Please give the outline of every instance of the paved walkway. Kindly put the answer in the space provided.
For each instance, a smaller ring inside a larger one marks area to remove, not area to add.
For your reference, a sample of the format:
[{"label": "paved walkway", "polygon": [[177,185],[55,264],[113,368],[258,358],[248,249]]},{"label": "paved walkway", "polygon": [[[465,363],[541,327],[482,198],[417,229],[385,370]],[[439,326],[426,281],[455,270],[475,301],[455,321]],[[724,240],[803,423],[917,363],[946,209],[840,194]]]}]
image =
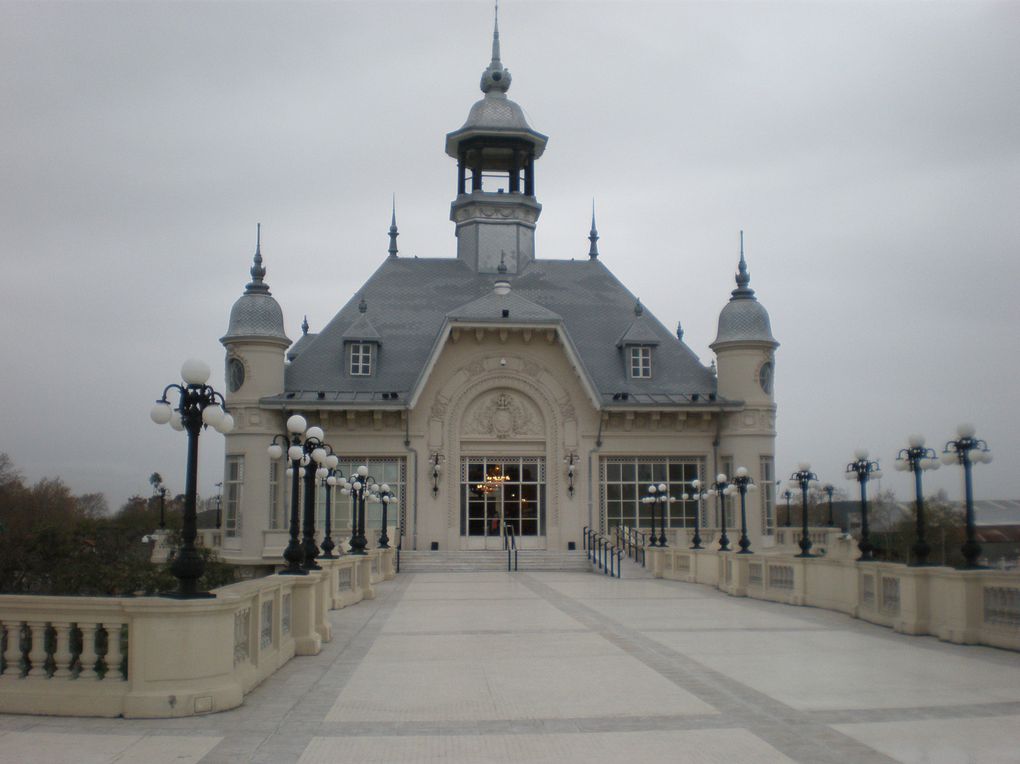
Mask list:
[{"label": "paved walkway", "polygon": [[845,764],[860,762],[1020,762],[1020,654],[986,648],[948,645],[926,637],[907,637],[830,612],[727,597],[708,587],[656,580],[611,580],[591,573],[408,573],[377,587],[378,598],[332,614],[336,638],[316,657],[295,659],[248,696],[242,708],[220,714],[181,720],[107,720],[0,716],[0,763],[118,762],[223,764],[237,762],[524,762],[797,762]]}]

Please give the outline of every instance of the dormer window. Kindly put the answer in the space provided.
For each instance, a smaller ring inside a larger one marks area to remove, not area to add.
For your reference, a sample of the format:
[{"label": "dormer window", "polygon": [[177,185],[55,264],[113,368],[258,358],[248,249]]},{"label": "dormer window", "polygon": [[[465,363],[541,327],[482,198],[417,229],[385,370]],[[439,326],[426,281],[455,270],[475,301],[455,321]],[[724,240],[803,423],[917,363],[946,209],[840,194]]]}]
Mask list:
[{"label": "dormer window", "polygon": [[373,343],[365,342],[352,342],[349,346],[349,371],[352,376],[369,376],[372,374],[373,350]]},{"label": "dormer window", "polygon": [[651,378],[651,363],[652,347],[648,345],[634,345],[629,347],[629,366],[631,378]]}]

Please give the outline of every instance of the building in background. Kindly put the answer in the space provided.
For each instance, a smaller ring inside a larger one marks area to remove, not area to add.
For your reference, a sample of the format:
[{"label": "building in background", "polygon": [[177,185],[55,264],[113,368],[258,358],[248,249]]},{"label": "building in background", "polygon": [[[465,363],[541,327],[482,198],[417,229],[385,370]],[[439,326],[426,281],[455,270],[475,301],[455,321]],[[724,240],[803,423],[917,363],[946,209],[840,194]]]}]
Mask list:
[{"label": "building in background", "polygon": [[[774,356],[777,346],[766,310],[754,296],[741,242],[735,287],[719,316],[713,363],[707,365],[646,309],[601,260],[593,214],[587,256],[574,260],[570,251],[539,259],[535,233],[542,208],[536,194],[537,167],[549,139],[529,126],[521,107],[507,97],[512,75],[501,63],[497,27],[491,61],[480,78],[483,97],[472,106],[464,125],[446,136],[445,151],[456,163],[455,196],[450,209],[456,237],[455,256],[401,258],[394,216],[388,253],[355,296],[317,333],[306,325],[296,343],[286,336],[281,308],[269,291],[261,249],[257,246],[249,284],[232,308],[225,336],[227,402],[238,426],[227,438],[223,489],[223,558],[249,567],[279,564],[286,543],[289,497],[284,461],[271,461],[266,448],[294,412],[323,428],[347,475],[361,463],[398,493],[397,534],[404,549],[501,549],[507,527],[525,548],[561,550],[580,545],[583,527],[650,526],[651,508],[639,501],[650,485],[665,483],[672,497],[665,521],[668,528],[693,526],[697,502],[682,499],[694,480],[710,481],[743,465],[763,490],[748,497],[749,534],[754,548],[768,544],[774,523]],[[350,526],[350,500],[338,495],[333,503],[338,541]],[[702,523],[718,527],[721,518],[717,501],[704,503]],[[739,505],[728,505],[730,538],[737,539]]]}]

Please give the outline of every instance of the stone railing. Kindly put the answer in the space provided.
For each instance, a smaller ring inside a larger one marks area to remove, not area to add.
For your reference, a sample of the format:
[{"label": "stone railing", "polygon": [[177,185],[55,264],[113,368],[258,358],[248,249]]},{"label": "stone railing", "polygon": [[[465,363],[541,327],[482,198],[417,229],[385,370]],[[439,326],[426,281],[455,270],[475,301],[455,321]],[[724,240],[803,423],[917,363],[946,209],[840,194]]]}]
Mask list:
[{"label": "stone railing", "polygon": [[0,712],[76,716],[179,717],[225,710],[240,705],[244,695],[296,655],[315,655],[332,636],[328,612],[373,597],[372,567],[379,569],[379,580],[393,577],[393,550],[374,550],[367,555],[321,561],[323,569],[304,576],[275,575],[236,583],[214,590],[215,598],[183,600],[154,597],[67,597],[0,595],[0,629],[2,633],[2,660],[0,664]]},{"label": "stone railing", "polygon": [[658,577],[713,586],[731,595],[831,609],[908,634],[928,634],[948,642],[989,645],[1020,651],[1020,574],[993,570],[959,570],[943,567],[909,567],[901,564],[881,562],[858,563],[841,549],[846,540],[830,538],[835,554],[812,558],[800,558],[785,552],[746,555],[709,549],[696,551],[682,548],[648,549],[647,566]]}]

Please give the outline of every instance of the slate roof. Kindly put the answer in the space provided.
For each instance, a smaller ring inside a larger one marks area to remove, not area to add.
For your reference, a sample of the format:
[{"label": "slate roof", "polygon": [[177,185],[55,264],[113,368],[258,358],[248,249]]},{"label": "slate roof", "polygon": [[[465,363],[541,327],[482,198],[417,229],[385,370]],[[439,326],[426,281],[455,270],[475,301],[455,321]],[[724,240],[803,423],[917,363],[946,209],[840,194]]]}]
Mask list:
[{"label": "slate roof", "polygon": [[[293,405],[300,402],[406,405],[440,338],[444,325],[458,321],[507,324],[536,323],[561,327],[604,406],[661,405],[691,405],[691,395],[697,392],[699,404],[715,404],[716,376],[700,362],[695,354],[646,311],[642,317],[642,334],[653,332],[658,343],[653,356],[652,379],[629,379],[622,350],[615,345],[635,320],[635,298],[599,260],[534,260],[513,277],[477,273],[455,258],[386,258],[358,292],[317,335],[312,335],[286,370],[284,394],[264,399],[267,405]],[[359,318],[368,316],[381,341],[374,376],[353,378],[345,373],[343,352],[346,335]],[[492,291],[495,279],[504,278],[512,284],[509,295],[497,295]],[[368,310],[361,314],[357,305],[363,295]],[[501,317],[504,307],[511,311],[508,318]]]}]

